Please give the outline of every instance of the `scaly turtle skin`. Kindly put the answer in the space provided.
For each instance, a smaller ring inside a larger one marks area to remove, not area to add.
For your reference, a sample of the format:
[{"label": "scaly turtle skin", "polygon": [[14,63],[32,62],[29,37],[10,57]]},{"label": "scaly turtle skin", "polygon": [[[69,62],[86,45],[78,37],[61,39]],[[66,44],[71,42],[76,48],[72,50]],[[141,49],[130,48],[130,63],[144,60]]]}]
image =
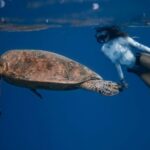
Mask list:
[{"label": "scaly turtle skin", "polygon": [[109,96],[115,95],[119,93],[119,90],[120,86],[116,83],[109,81],[103,80],[102,77],[85,66],[82,65],[77,62],[58,54],[46,51],[38,50],[12,50],[3,54],[0,59],[0,73],[2,77],[5,81],[14,85],[28,88],[35,92],[36,89],[40,89],[61,90],[66,90],[82,88],[90,90],[95,91],[104,95]]}]

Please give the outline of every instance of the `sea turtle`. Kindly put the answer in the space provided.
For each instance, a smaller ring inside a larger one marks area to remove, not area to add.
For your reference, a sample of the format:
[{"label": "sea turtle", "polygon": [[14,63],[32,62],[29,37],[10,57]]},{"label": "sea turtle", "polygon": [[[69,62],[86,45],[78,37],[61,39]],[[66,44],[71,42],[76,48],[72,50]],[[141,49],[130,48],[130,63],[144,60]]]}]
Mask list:
[{"label": "sea turtle", "polygon": [[107,96],[110,96],[118,94],[120,90],[120,88],[119,84],[115,83],[115,82],[103,80],[103,78],[99,75],[85,66],[73,60],[61,55],[51,52],[40,50],[11,50],[1,55],[0,60],[0,74],[3,79],[7,82],[14,85],[18,86],[25,87],[31,90],[36,94],[41,97],[41,95],[35,90],[39,89],[60,90],[68,90],[81,88],[97,92]]}]

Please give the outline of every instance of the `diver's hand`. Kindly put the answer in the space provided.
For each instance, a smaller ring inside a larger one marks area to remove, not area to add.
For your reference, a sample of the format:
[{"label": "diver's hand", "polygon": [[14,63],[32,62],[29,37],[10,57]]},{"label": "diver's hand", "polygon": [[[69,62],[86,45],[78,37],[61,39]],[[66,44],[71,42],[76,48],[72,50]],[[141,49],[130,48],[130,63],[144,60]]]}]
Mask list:
[{"label": "diver's hand", "polygon": [[120,83],[121,88],[120,86],[120,91],[122,91],[127,88],[128,88],[128,83],[124,80],[126,79],[121,79],[119,85]]}]

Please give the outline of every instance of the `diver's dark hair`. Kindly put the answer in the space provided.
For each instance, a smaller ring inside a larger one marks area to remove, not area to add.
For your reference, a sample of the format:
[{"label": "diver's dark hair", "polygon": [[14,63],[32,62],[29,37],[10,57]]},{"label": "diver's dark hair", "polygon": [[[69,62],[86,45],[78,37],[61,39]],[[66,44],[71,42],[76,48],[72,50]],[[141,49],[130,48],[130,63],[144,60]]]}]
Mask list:
[{"label": "diver's dark hair", "polygon": [[98,34],[104,31],[108,32],[109,37],[109,41],[110,40],[120,37],[127,37],[128,35],[128,34],[122,31],[121,30],[118,26],[112,25],[114,26],[110,26],[98,27],[96,29],[96,34],[97,42],[99,37]]}]

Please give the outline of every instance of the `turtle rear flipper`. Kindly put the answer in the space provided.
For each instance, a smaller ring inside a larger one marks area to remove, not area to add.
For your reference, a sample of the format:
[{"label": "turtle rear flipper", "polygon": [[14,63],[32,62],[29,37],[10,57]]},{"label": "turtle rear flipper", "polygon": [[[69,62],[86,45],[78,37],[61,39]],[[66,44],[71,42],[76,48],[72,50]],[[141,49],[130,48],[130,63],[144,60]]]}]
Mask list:
[{"label": "turtle rear flipper", "polygon": [[81,84],[80,87],[81,87],[88,90],[94,91],[106,96],[111,96],[116,95],[120,93],[120,85],[116,83],[111,81],[101,80],[90,80],[88,81],[87,81]]},{"label": "turtle rear flipper", "polygon": [[30,89],[31,91],[32,92],[41,99],[43,99],[42,95],[35,89]]}]

